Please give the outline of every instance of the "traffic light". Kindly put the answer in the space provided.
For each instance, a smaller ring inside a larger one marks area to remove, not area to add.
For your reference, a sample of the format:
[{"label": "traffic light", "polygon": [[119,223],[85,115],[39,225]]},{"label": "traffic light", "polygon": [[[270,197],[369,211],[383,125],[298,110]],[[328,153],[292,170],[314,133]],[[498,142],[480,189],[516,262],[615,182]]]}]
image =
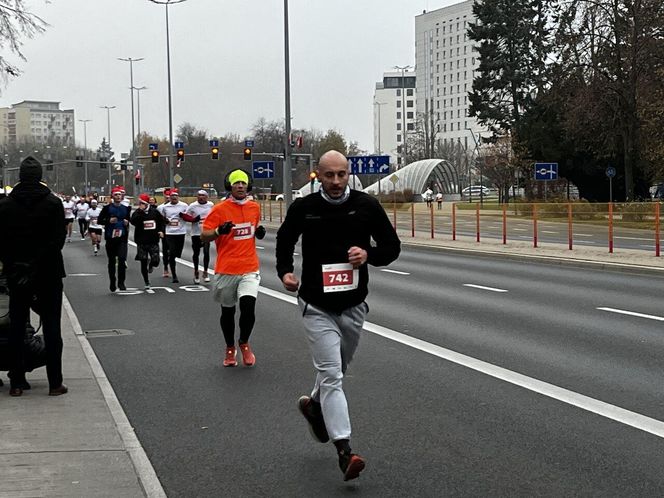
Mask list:
[{"label": "traffic light", "polygon": [[151,162],[154,163],[158,163],[159,161],[159,151],[157,150],[152,150],[151,153]]},{"label": "traffic light", "polygon": [[49,171],[53,171],[54,167],[53,164],[53,160],[48,159],[47,161],[46,159],[46,170]]},{"label": "traffic light", "polygon": [[120,166],[122,171],[127,171],[127,160],[125,159],[121,159],[121,164]]},{"label": "traffic light", "polygon": [[211,158],[214,160],[218,160],[219,158],[219,148],[217,147],[212,147],[211,150]]},{"label": "traffic light", "polygon": [[177,149],[176,156],[177,154],[177,161],[180,162],[180,163],[185,161],[185,153],[184,149]]},{"label": "traffic light", "polygon": [[77,155],[76,157],[75,155],[76,167],[83,167],[83,156],[79,155]]},{"label": "traffic light", "polygon": [[249,147],[245,147],[243,151],[243,154],[244,160],[252,160],[252,149]]},{"label": "traffic light", "polygon": [[311,171],[309,175],[311,184],[313,186],[317,178],[317,172],[315,171]]}]

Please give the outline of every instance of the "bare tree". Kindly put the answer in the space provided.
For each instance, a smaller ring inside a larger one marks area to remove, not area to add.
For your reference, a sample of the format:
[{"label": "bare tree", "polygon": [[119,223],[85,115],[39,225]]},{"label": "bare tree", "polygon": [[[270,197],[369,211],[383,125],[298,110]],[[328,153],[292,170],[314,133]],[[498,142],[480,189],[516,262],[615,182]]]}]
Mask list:
[{"label": "bare tree", "polygon": [[25,37],[32,38],[36,35],[44,32],[48,24],[40,17],[26,9],[25,0],[0,0],[0,81],[4,86],[10,77],[17,77],[21,72],[19,68],[3,54],[11,53],[22,61],[27,61],[21,50],[23,43],[21,39]]}]

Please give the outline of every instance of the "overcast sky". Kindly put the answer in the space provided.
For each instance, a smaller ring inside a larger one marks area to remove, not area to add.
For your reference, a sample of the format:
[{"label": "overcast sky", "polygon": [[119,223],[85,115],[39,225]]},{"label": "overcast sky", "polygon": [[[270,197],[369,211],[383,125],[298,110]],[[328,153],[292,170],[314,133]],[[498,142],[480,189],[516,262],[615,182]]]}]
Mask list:
[{"label": "overcast sky", "polygon": [[[141,94],[141,129],[162,137],[168,137],[165,7],[146,0],[53,0],[49,5],[40,0],[28,0],[30,7],[51,25],[44,34],[26,42],[23,51],[29,61],[19,64],[24,73],[0,91],[0,108],[25,100],[61,101],[61,109],[75,109],[77,119],[91,119],[87,126],[87,147],[95,149],[107,133],[106,111],[98,106],[117,106],[111,113],[111,143],[116,153],[128,151],[131,141],[130,83],[129,64],[116,58],[145,58],[134,64],[134,86],[148,86]],[[290,0],[291,111],[294,128],[336,129],[365,149],[372,152],[372,99],[375,83],[395,65],[415,65],[414,19],[417,14],[457,3],[453,0]],[[223,135],[230,132],[249,137],[251,125],[260,117],[280,121],[284,115],[283,0],[190,0],[169,7],[174,131],[185,121],[207,130],[210,135]],[[77,121],[76,142],[83,144],[83,124]]]}]

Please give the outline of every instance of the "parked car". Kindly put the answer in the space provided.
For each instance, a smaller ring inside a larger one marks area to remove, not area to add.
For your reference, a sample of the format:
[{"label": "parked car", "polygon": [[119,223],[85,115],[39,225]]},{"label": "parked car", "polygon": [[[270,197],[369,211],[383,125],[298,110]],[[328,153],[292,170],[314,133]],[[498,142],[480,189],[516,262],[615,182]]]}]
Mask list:
[{"label": "parked car", "polygon": [[483,197],[489,196],[491,194],[491,190],[487,187],[476,185],[478,186],[471,186],[467,187],[462,190],[462,198],[477,197],[479,198],[481,193]]}]

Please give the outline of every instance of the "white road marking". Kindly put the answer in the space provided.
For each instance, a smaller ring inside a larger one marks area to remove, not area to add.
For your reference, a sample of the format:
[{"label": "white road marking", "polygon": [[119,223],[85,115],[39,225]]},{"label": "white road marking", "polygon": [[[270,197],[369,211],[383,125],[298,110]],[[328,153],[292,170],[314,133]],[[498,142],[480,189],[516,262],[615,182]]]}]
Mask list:
[{"label": "white road marking", "polygon": [[262,246],[258,246],[257,244],[256,249],[263,250],[266,248]]},{"label": "white road marking", "polygon": [[558,234],[560,233],[556,231],[552,231],[542,230],[541,233],[552,234]]},{"label": "white road marking", "polygon": [[485,290],[495,292],[508,292],[508,290],[484,286],[473,284],[463,284],[463,286]]},{"label": "white road marking", "polygon": [[591,234],[573,233],[573,237],[593,237],[596,235]]},{"label": "white road marking", "polygon": [[67,274],[68,277],[82,277],[97,276],[100,274],[92,273],[74,273],[72,274]]},{"label": "white road marking", "polygon": [[[364,329],[369,332],[454,363],[543,395],[567,404],[649,433],[664,439],[664,422],[625,409],[558,386],[529,377],[492,364],[439,346],[369,322],[365,322]],[[292,304],[297,304],[297,300],[294,296],[260,287],[262,293]]]},{"label": "white road marking", "polygon": [[399,271],[395,270],[387,269],[381,269],[380,271],[392,273],[402,275],[410,275],[410,273],[406,272]]},{"label": "white road marking", "polygon": [[640,313],[626,310],[622,310],[613,308],[605,307],[599,307],[596,309],[600,310],[614,313],[627,315],[632,316],[649,319],[659,321],[664,321],[664,317],[657,316]]},{"label": "white road marking", "polygon": [[634,240],[641,240],[650,241],[654,239],[650,238],[636,237],[618,236],[614,236],[614,239]]},{"label": "white road marking", "polygon": [[519,228],[512,228],[513,231],[526,231],[529,229]]}]

